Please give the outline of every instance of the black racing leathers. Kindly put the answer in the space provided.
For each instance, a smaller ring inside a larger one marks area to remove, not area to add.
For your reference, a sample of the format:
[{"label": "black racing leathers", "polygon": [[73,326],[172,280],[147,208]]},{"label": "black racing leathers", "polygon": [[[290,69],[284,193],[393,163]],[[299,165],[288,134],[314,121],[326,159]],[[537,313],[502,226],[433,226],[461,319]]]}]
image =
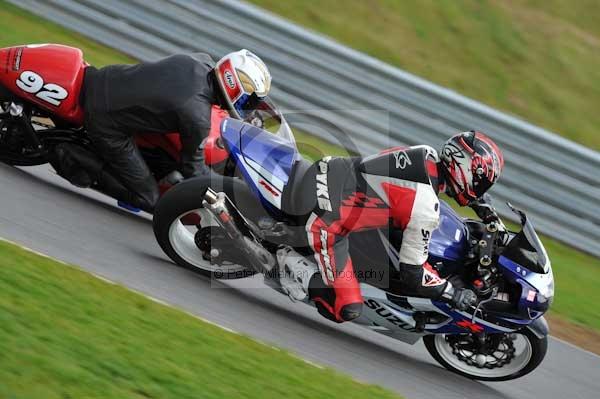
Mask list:
[{"label": "black racing leathers", "polygon": [[146,62],[135,65],[114,65],[101,68],[87,67],[85,75],[82,96],[82,101],[85,111],[85,124],[90,137],[103,159],[131,193],[127,198],[116,198],[151,212],[159,196],[156,182],[132,139],[135,133],[153,133],[162,134],[179,132],[182,144],[181,157],[181,172],[186,178],[207,173],[199,146],[210,130],[211,106],[217,103],[217,84],[211,73],[214,67],[214,61],[206,54],[188,55],[176,55],[154,62]]}]

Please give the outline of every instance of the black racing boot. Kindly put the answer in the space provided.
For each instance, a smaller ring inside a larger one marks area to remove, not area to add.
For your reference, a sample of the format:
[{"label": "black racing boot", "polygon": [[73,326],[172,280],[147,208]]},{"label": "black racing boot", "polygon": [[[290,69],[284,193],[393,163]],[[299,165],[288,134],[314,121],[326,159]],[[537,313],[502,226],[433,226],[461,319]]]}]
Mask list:
[{"label": "black racing boot", "polygon": [[[95,183],[90,187],[117,200],[120,206],[131,211],[136,212],[142,210],[149,213],[153,213],[155,201],[150,202],[146,201],[123,185],[115,176],[105,169],[103,169],[98,175]],[[156,184],[153,180],[150,184]]]},{"label": "black racing boot", "polygon": [[93,153],[82,146],[70,143],[62,143],[54,147],[54,151],[51,157],[50,162],[60,176],[64,178],[74,185],[83,188],[89,188],[94,184],[97,174],[102,170],[103,164],[102,160]]},{"label": "black racing boot", "polygon": [[[115,199],[123,204],[127,204],[127,209],[139,208],[150,213],[153,211],[154,201],[150,204],[124,186],[116,177],[107,170],[103,161],[95,154],[81,146],[70,143],[61,143],[54,148],[54,153],[50,162],[60,176],[64,178],[74,185],[83,188],[91,188]],[[156,184],[153,180],[149,184]],[[149,179],[153,179],[150,175]]]}]

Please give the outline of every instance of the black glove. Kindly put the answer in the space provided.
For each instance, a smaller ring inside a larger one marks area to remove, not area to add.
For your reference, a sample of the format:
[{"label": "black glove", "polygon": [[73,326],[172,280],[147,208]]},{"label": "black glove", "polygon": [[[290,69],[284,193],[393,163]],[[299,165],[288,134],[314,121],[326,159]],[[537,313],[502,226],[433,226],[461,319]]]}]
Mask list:
[{"label": "black glove", "polygon": [[498,215],[491,203],[491,198],[488,194],[484,194],[483,196],[469,205],[474,211],[481,220],[486,224],[493,222],[497,222],[500,220]]},{"label": "black glove", "polygon": [[477,300],[477,296],[472,290],[468,289],[464,289],[460,288],[461,289],[455,289],[451,300],[449,301],[452,306],[462,311],[467,310],[470,306],[474,306]]}]

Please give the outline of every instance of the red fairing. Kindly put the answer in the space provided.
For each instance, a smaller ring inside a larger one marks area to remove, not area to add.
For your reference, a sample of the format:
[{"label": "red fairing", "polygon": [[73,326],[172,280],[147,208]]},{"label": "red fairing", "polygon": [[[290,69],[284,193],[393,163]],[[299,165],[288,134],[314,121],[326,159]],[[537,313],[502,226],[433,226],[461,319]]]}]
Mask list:
[{"label": "red fairing", "polygon": [[204,146],[205,160],[206,165],[210,166],[218,164],[226,160],[229,156],[227,150],[223,147],[223,143],[221,137],[221,132],[220,130],[222,121],[230,116],[228,112],[217,106],[213,106],[211,113],[211,126],[209,134]]},{"label": "red fairing", "polygon": [[79,103],[79,95],[83,81],[84,71],[87,66],[83,59],[82,51],[76,48],[53,44],[40,44],[5,48],[0,49],[0,83],[18,96],[35,104],[68,122],[81,126],[83,122],[83,110]]},{"label": "red fairing", "polygon": [[181,143],[179,133],[170,133],[165,135],[152,133],[147,133],[145,134],[136,134],[135,139],[137,145],[141,148],[161,148],[167,152],[172,158],[178,162],[180,161],[180,154],[182,146]]},{"label": "red fairing", "polygon": [[[205,163],[210,166],[220,163],[228,158],[228,152],[223,148],[219,147],[217,141],[220,137],[220,127],[221,123],[224,119],[229,117],[228,113],[217,106],[213,106],[211,112],[211,126],[209,134],[204,146],[205,158]],[[179,162],[180,158],[180,154],[182,146],[179,133],[175,132],[164,135],[151,133],[141,134],[136,134],[136,144],[142,148],[161,148],[167,152],[172,158]]]}]

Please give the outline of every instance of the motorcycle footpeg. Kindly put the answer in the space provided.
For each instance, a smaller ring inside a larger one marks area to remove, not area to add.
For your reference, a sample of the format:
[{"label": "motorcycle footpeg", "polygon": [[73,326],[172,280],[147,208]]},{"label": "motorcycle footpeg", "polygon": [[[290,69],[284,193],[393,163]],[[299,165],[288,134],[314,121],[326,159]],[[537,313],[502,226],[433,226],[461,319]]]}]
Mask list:
[{"label": "motorcycle footpeg", "polygon": [[415,332],[420,333],[424,331],[427,323],[427,318],[428,320],[426,313],[422,312],[415,312],[413,316],[414,319],[416,324],[415,325]]}]

